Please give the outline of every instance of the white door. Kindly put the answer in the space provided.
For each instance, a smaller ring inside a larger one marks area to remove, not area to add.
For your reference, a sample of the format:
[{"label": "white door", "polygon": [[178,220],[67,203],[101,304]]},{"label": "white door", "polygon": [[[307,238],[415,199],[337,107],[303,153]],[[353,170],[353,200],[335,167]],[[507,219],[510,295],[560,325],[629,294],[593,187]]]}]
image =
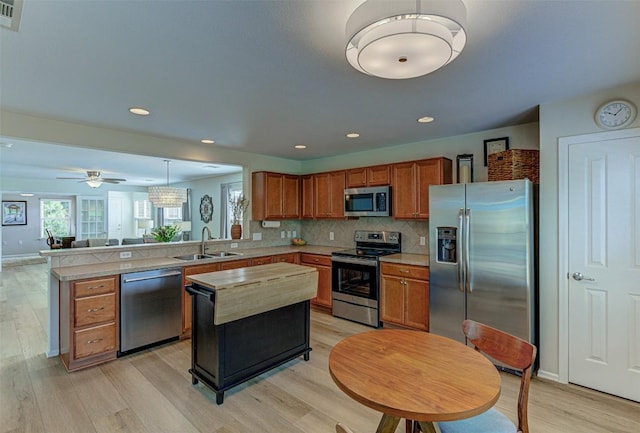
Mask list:
[{"label": "white door", "polygon": [[109,197],[108,206],[108,238],[121,240],[123,237],[123,232],[122,228],[123,222],[123,199],[114,197]]},{"label": "white door", "polygon": [[640,401],[640,136],[570,144],[569,148],[568,181],[569,206],[568,210],[569,346],[569,381],[578,384],[634,400]]}]

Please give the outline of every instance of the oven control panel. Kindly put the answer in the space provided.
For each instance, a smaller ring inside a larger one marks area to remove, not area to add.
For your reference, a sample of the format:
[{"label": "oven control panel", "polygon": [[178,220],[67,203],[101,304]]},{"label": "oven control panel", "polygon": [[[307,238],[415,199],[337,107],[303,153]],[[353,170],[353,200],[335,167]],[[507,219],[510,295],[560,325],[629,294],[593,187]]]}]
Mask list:
[{"label": "oven control panel", "polygon": [[365,243],[369,242],[374,243],[381,243],[396,244],[400,243],[400,232],[382,231],[375,231],[355,230],[355,241],[358,243],[362,242]]}]

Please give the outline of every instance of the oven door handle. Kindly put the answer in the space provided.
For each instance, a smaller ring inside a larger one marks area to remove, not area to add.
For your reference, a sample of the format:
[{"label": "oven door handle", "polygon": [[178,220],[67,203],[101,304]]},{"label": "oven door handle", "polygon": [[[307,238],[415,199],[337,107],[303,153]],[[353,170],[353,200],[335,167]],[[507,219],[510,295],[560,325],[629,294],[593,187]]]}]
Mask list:
[{"label": "oven door handle", "polygon": [[350,258],[340,256],[342,257],[332,257],[332,262],[339,263],[354,264],[367,266],[378,267],[378,261],[374,260],[364,259]]}]

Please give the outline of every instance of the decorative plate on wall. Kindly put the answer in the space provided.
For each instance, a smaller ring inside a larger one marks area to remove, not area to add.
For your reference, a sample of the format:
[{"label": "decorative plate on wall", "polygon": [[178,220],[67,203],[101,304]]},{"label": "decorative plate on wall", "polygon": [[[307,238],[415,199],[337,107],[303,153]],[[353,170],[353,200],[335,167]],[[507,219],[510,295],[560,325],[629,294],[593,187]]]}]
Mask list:
[{"label": "decorative plate on wall", "polygon": [[204,223],[208,223],[212,220],[213,208],[212,198],[208,195],[205,194],[201,199],[200,208],[199,207],[201,219]]}]

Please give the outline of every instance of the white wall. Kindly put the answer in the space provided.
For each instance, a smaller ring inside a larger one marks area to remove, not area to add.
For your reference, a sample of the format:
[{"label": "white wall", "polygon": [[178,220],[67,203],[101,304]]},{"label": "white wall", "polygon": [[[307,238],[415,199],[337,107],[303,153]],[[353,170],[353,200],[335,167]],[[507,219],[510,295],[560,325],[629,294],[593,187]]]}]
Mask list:
[{"label": "white wall", "polygon": [[365,166],[440,156],[446,157],[454,161],[454,169],[453,178],[456,179],[455,163],[457,154],[470,153],[474,155],[474,181],[487,181],[487,169],[484,165],[484,140],[507,136],[511,149],[539,149],[538,122],[522,125],[496,129],[458,136],[407,144],[376,150],[346,154],[335,157],[306,161],[302,161],[301,173],[310,173]]},{"label": "white wall", "polygon": [[[558,138],[563,137],[600,132],[604,131],[594,123],[594,113],[599,105],[611,99],[623,98],[634,102],[636,106],[640,106],[640,83],[612,89],[562,102],[540,105],[540,116],[541,185],[540,190],[540,250],[544,252],[540,257],[541,356],[540,369],[552,378],[560,373],[558,319],[559,321],[558,299],[560,271],[558,267],[558,237],[562,235],[558,231]],[[640,115],[631,126],[636,127],[640,126]]]}]

